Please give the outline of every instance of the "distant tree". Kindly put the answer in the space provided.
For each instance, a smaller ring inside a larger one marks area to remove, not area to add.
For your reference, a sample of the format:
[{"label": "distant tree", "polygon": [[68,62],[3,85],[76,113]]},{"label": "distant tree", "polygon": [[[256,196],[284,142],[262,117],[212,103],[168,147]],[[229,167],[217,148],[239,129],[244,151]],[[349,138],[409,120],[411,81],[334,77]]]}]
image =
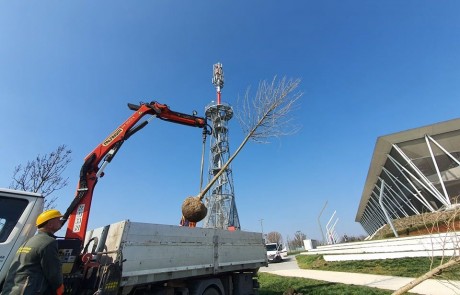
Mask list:
[{"label": "distant tree", "polygon": [[272,243],[282,244],[282,236],[279,232],[273,231],[274,232],[269,232],[267,235],[267,242]]},{"label": "distant tree", "polygon": [[291,251],[292,249],[290,247],[290,243],[291,245],[289,235],[287,235],[286,238],[286,242],[287,250]]},{"label": "distant tree", "polygon": [[301,248],[304,246],[303,242],[306,238],[306,235],[300,231],[296,231],[295,235],[294,233],[294,238],[288,242],[289,248],[289,249],[293,250]]},{"label": "distant tree", "polygon": [[345,234],[345,235],[340,238],[340,243],[354,242],[358,241],[362,241],[366,238],[365,237],[364,235],[356,236],[350,236]]},{"label": "distant tree", "polygon": [[48,197],[54,192],[63,188],[67,185],[68,178],[63,179],[62,174],[71,161],[71,150],[66,147],[66,145],[61,145],[49,154],[39,155],[32,161],[28,161],[25,166],[19,165],[15,167],[12,181],[9,188],[37,193],[41,193],[45,198],[45,209],[53,208],[57,197]]}]

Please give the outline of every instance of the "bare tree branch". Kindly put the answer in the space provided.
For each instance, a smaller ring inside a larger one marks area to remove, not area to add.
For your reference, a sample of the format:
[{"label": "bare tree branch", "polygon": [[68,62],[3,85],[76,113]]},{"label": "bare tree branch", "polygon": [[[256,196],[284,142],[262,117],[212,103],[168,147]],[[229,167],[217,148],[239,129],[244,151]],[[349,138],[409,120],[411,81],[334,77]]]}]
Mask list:
[{"label": "bare tree branch", "polygon": [[251,98],[249,88],[246,92],[244,98],[238,100],[238,107],[239,111],[235,114],[238,120],[244,133],[249,135],[250,139],[259,143],[268,143],[269,138],[295,134],[301,127],[296,125],[290,113],[295,110],[297,106],[297,102],[304,93],[299,92],[293,93],[300,83],[300,79],[288,79],[284,77],[279,82],[275,76],[270,83],[263,81],[259,84],[258,90],[254,98]]},{"label": "bare tree branch", "polygon": [[61,175],[71,161],[71,150],[64,145],[61,145],[54,151],[49,154],[39,155],[32,161],[28,161],[25,166],[19,165],[14,168],[13,179],[9,187],[14,189],[38,193],[41,193],[45,198],[48,197],[45,201],[45,208],[52,208],[58,197],[49,197],[52,193],[65,187],[68,183],[68,178],[64,179]]},{"label": "bare tree branch", "polygon": [[[445,236],[447,237],[442,238],[442,253],[441,260],[437,266],[435,266],[434,255],[430,257],[430,267],[429,271],[408,283],[391,294],[394,295],[404,294],[427,279],[437,278],[436,279],[442,278],[442,272],[456,265],[460,264],[460,252],[458,247],[460,244],[459,236]],[[434,214],[424,215],[422,217],[426,232],[431,235],[439,233],[458,232],[457,223],[460,213],[460,207],[456,207],[451,209],[452,214],[446,214],[449,212],[438,212]],[[447,249],[449,249],[451,244],[456,246],[453,254],[448,255]],[[454,204],[458,204],[456,200]],[[440,241],[433,241],[434,243]]]}]

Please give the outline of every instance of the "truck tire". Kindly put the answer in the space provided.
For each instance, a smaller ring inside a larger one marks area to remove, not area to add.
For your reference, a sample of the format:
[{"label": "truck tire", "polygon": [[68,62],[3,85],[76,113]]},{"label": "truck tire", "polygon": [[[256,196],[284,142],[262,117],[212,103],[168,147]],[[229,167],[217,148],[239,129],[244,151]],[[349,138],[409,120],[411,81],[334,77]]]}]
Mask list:
[{"label": "truck tire", "polygon": [[221,295],[225,294],[223,285],[221,280],[216,278],[212,278],[214,279],[208,279],[198,280],[194,282],[193,283],[190,289],[190,295]]},{"label": "truck tire", "polygon": [[203,295],[222,295],[218,289],[214,286],[211,286],[207,288],[202,294]]}]

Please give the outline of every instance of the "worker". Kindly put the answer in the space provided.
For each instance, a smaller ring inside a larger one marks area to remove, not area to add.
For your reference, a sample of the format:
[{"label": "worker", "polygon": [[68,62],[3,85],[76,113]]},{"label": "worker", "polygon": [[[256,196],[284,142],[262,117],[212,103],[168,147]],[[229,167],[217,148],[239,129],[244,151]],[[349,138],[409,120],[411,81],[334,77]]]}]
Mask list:
[{"label": "worker", "polygon": [[63,216],[58,210],[52,209],[43,212],[39,215],[36,221],[36,225],[38,229],[38,233],[26,241],[18,250],[10,266],[3,288],[2,295],[33,294],[51,294],[62,295],[64,291],[62,268],[58,253],[58,245],[54,233],[58,231],[62,226],[62,221],[59,219]]},{"label": "worker", "polygon": [[192,222],[188,220],[183,216],[181,218],[180,224],[178,225],[188,227],[194,227],[192,228],[196,227],[196,222]]}]

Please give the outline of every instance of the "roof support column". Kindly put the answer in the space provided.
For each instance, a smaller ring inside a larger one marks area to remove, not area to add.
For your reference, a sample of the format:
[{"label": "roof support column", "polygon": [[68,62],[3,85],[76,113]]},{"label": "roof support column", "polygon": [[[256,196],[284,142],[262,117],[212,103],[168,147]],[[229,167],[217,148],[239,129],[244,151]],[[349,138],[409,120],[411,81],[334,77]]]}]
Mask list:
[{"label": "roof support column", "polygon": [[425,135],[436,145],[450,158],[454,161],[460,166],[460,161],[458,160],[450,153],[436,141],[431,137],[429,135]]},{"label": "roof support column", "polygon": [[[394,207],[395,207],[394,204],[390,204],[390,202],[389,198],[387,198],[381,201],[387,206],[386,208],[388,209],[387,214],[389,210],[391,214],[394,218],[399,218],[399,216],[395,210]],[[381,194],[379,189],[378,191],[379,191],[378,195],[377,193],[373,191],[372,194],[377,198],[379,198],[380,194]],[[379,206],[380,204],[380,199],[379,201]]]},{"label": "roof support column", "polygon": [[388,223],[390,226],[395,236],[395,237],[399,237],[399,236],[393,225],[393,224],[384,206],[383,202],[383,198],[384,192],[385,183],[382,179],[381,184],[379,200],[380,205],[387,219]]},{"label": "roof support column", "polygon": [[435,197],[444,205],[446,205],[446,206],[450,204],[450,201],[446,200],[446,199],[426,177],[420,170],[410,159],[396,144],[393,144],[393,148],[397,151],[410,166],[430,189],[430,190]]},{"label": "roof support column", "polygon": [[[407,217],[409,215],[402,209],[400,204],[395,202],[396,197],[395,199],[388,188],[387,190],[389,192],[384,194],[386,196],[387,204],[389,208],[392,212],[395,217],[397,218],[401,217],[398,213],[397,211],[401,212],[403,215]],[[384,180],[379,177],[380,182],[384,182]],[[380,195],[380,190],[377,186],[376,188],[379,192]],[[388,193],[389,193],[391,194],[389,195]]]},{"label": "roof support column", "polygon": [[[418,214],[418,213],[415,207],[413,206],[405,195],[402,195],[402,196],[391,187],[390,186],[386,186],[388,191],[388,194],[393,197],[394,200],[397,201],[398,207],[402,214],[403,212],[404,216],[408,217],[409,215],[403,206],[404,205],[408,207],[415,213]],[[399,199],[399,201],[396,200]]]},{"label": "roof support column", "polygon": [[[433,191],[433,188],[432,183],[428,181],[428,183],[424,182],[423,182],[414,175],[406,168],[404,166],[389,155],[388,154],[388,158],[399,168],[400,168],[410,176],[414,180],[418,183],[429,192],[437,199],[438,199],[442,204],[447,205],[444,198],[435,187]],[[425,199],[427,204],[429,202]],[[420,173],[416,171],[418,174]]]},{"label": "roof support column", "polygon": [[373,227],[371,223],[369,221],[367,215],[366,217],[364,213],[363,214],[361,221],[361,224],[366,231],[370,236],[371,232],[373,232]]},{"label": "roof support column", "polygon": [[[418,192],[414,187],[415,191],[416,192],[413,191],[405,185],[396,177],[384,167],[383,166],[383,170],[390,179],[392,182],[398,189],[401,195],[408,201],[407,204],[416,214],[420,214],[420,213],[405,195],[403,191],[400,186],[401,186],[407,191],[411,193],[422,205],[426,206],[430,206],[429,204],[425,202],[426,201],[418,196]],[[408,180],[406,176],[404,174],[404,176],[412,186],[412,183]]]},{"label": "roof support column", "polygon": [[368,202],[371,207],[371,209],[373,209],[375,216],[379,218],[381,222],[382,226],[384,224],[386,224],[385,216],[381,213],[383,213],[381,209],[378,204],[378,200],[370,199],[369,198],[369,202]]},{"label": "roof support column", "polygon": [[444,182],[440,173],[438,165],[434,155],[428,138],[426,134],[425,136],[425,140],[427,145],[434,165],[442,188],[444,193],[444,196],[449,206],[451,205],[451,204],[447,191],[445,187]]},{"label": "roof support column", "polygon": [[373,234],[379,227],[380,226],[376,223],[376,219],[375,218],[371,218],[370,219],[369,214],[367,211],[363,212],[363,216],[365,216],[369,226]]}]

